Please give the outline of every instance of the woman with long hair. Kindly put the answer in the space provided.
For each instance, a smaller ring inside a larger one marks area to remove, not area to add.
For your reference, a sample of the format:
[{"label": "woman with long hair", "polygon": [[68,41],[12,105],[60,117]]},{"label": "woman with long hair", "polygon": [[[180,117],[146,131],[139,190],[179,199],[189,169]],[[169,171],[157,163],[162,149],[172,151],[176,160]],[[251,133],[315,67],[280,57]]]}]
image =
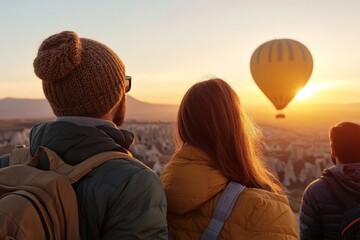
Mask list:
[{"label": "woman with long hair", "polygon": [[298,238],[296,222],[279,180],[271,174],[264,163],[261,154],[259,132],[241,109],[239,98],[233,89],[223,79],[211,79],[196,84],[189,89],[182,100],[177,117],[177,133],[178,147],[176,152],[165,168],[161,177],[168,203],[168,217],[169,231],[174,239],[200,239],[203,233],[208,226],[213,216],[214,209],[223,191],[230,182],[235,182],[245,186],[236,201],[230,216],[224,224],[220,233],[220,239],[284,239],[294,240]]}]

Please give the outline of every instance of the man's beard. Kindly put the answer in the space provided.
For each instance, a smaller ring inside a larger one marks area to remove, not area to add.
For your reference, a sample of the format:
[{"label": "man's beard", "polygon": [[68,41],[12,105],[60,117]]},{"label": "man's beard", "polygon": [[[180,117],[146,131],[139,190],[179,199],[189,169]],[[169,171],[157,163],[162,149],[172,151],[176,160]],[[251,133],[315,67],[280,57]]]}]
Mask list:
[{"label": "man's beard", "polygon": [[126,98],[124,95],[123,98],[120,100],[119,105],[115,114],[113,121],[115,125],[119,127],[124,123],[126,108]]}]

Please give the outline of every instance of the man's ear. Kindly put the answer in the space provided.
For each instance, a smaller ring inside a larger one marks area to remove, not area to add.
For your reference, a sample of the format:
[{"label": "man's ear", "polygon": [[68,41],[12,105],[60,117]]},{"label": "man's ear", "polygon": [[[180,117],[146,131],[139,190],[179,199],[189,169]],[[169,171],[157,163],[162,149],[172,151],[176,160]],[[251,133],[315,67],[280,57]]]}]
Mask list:
[{"label": "man's ear", "polygon": [[331,145],[331,159],[334,165],[336,165],[337,161],[336,163],[337,156],[335,151]]},{"label": "man's ear", "polygon": [[335,150],[334,151],[333,147],[331,147],[331,157],[336,158],[337,156]]}]

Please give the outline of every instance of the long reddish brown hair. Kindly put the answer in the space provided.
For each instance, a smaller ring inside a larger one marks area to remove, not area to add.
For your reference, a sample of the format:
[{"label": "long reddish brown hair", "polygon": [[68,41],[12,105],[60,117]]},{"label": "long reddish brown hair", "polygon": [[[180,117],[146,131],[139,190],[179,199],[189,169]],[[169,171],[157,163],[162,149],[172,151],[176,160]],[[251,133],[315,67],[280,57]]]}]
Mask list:
[{"label": "long reddish brown hair", "polygon": [[248,187],[263,189],[282,194],[283,190],[278,179],[271,174],[263,162],[260,147],[261,144],[259,132],[251,121],[241,109],[239,97],[226,81],[217,78],[197,83],[188,90],[183,99],[180,106],[177,119],[178,139],[180,146],[187,144],[199,148],[208,154],[211,160],[211,164],[230,180],[240,183]]}]

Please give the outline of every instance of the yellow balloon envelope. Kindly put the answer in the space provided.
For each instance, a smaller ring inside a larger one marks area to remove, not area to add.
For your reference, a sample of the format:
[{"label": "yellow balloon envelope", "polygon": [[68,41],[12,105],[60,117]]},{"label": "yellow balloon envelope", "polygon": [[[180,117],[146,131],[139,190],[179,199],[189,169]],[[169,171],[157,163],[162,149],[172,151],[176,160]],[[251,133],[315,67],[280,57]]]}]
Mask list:
[{"label": "yellow balloon envelope", "polygon": [[254,52],[251,58],[250,67],[252,76],[255,82],[261,90],[273,104],[278,111],[284,109],[295,96],[298,91],[305,86],[311,75],[313,68],[313,60],[310,52],[304,45],[297,41],[289,39],[276,39],[265,43],[258,47]]}]

